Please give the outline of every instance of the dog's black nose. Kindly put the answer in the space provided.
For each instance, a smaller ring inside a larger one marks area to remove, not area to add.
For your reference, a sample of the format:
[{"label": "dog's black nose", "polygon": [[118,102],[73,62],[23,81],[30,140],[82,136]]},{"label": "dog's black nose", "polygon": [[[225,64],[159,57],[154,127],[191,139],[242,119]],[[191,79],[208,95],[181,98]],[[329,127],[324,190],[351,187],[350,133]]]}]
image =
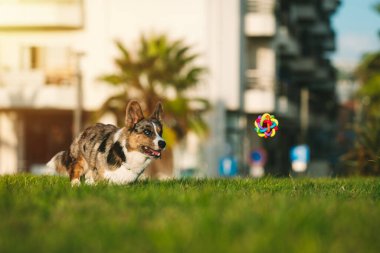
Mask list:
[{"label": "dog's black nose", "polygon": [[158,141],[158,145],[161,149],[165,148],[166,144],[166,142],[162,140],[160,140]]}]

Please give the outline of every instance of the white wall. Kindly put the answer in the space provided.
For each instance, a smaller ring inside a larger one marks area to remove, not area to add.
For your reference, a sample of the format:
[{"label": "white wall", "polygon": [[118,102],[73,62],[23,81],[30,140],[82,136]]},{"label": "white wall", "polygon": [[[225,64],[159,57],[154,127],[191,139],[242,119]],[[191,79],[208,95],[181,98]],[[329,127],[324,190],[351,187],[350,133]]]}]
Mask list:
[{"label": "white wall", "polygon": [[0,31],[0,64],[8,70],[20,70],[20,60],[21,56],[18,47],[34,45],[56,47],[68,47],[75,51],[85,52],[81,64],[83,72],[84,84],[86,90],[85,105],[89,109],[95,109],[105,97],[101,94],[109,94],[109,90],[98,85],[97,77],[114,70],[113,60],[117,52],[113,42],[114,39],[119,39],[125,42],[128,47],[136,44],[141,33],[166,33],[173,38],[184,38],[186,42],[194,47],[194,51],[203,55],[198,61],[209,68],[209,75],[196,93],[204,96],[214,101],[221,99],[226,102],[228,109],[237,109],[238,105],[239,65],[239,0],[148,0],[133,1],[115,0],[84,0],[84,7],[85,11],[84,30],[16,32]]},{"label": "white wall", "polygon": [[[207,152],[206,159],[199,161],[198,166],[206,170],[202,173],[210,176],[215,175],[217,166],[217,159],[224,154],[225,146],[225,123],[224,112],[225,108],[233,110],[238,109],[239,103],[239,14],[240,10],[239,0],[163,0],[159,1],[155,0],[125,1],[121,0],[114,0],[110,1],[97,1],[86,7],[89,12],[87,17],[86,36],[91,44],[88,55],[84,60],[84,64],[88,69],[86,70],[87,80],[93,80],[98,74],[113,70],[112,59],[117,52],[111,39],[119,39],[125,42],[128,46],[136,44],[141,33],[165,33],[175,39],[182,38],[189,44],[193,45],[195,51],[201,54],[199,63],[205,65],[209,70],[209,75],[193,94],[202,96],[210,100],[216,108],[209,115],[208,120],[211,132],[205,150]],[[194,156],[194,147],[187,147],[187,150],[182,150],[182,157]],[[191,167],[196,165],[182,164],[175,162],[180,167]],[[97,14],[105,10],[104,19]]]},{"label": "white wall", "polygon": [[[86,109],[96,109],[114,90],[108,86],[100,83],[97,79],[100,75],[114,71],[113,60],[117,53],[113,40],[120,39],[129,47],[137,46],[138,39],[141,34],[154,32],[167,34],[174,39],[183,38],[188,44],[193,45],[194,51],[201,54],[199,62],[208,68],[209,74],[193,93],[207,98],[214,104],[218,103],[223,107],[233,110],[238,109],[239,103],[239,12],[240,0],[142,0],[136,1],[114,0],[84,0],[84,7],[85,13],[83,30],[40,31],[24,31],[12,32],[0,31],[0,64],[11,70],[20,71],[18,47],[28,45],[70,47],[74,52],[84,52],[80,65],[83,72],[84,92],[84,105]],[[212,171],[216,169],[214,160],[222,154],[224,142],[223,111],[217,108],[211,113],[210,128],[213,132],[213,139],[210,150],[210,160],[206,166]],[[54,99],[61,100],[58,107],[69,109],[75,107],[75,100],[74,95],[67,95],[63,100],[60,94],[64,94],[58,86],[56,93],[45,91],[45,87],[40,88],[40,94],[51,94],[45,98],[40,96],[38,103],[32,104],[35,108],[47,106],[51,107],[54,102],[53,94],[59,94]],[[0,87],[0,97],[7,97],[9,87],[5,89]],[[0,106],[10,106],[10,104],[0,104]]]},{"label": "white wall", "polygon": [[209,69],[209,76],[199,88],[196,94],[204,96],[215,102],[220,99],[226,102],[229,108],[238,109],[238,89],[236,88],[239,84],[239,0],[226,0],[222,1],[216,0],[148,0],[132,1],[114,0],[108,1],[97,0],[92,2],[87,1],[86,8],[87,12],[86,19],[85,37],[87,55],[83,63],[88,81],[93,80],[100,74],[114,69],[112,61],[117,52],[113,43],[114,39],[122,40],[128,46],[137,45],[139,36],[143,33],[165,33],[174,39],[183,38],[188,44],[193,45],[194,51],[201,53],[200,64],[206,65]]}]

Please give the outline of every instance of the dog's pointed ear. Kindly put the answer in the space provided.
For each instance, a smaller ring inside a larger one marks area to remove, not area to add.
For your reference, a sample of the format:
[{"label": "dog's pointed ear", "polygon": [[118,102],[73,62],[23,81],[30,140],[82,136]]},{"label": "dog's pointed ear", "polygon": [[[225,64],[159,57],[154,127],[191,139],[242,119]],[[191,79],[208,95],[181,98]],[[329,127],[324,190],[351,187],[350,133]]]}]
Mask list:
[{"label": "dog's pointed ear", "polygon": [[135,125],[137,123],[143,119],[144,119],[143,113],[141,108],[138,102],[133,100],[129,102],[126,109],[126,113],[125,124],[127,128],[128,129],[132,129]]},{"label": "dog's pointed ear", "polygon": [[150,118],[154,119],[158,119],[156,120],[160,121],[162,120],[163,108],[161,101],[160,103],[159,101],[156,105],[155,109],[151,116],[150,117]]}]

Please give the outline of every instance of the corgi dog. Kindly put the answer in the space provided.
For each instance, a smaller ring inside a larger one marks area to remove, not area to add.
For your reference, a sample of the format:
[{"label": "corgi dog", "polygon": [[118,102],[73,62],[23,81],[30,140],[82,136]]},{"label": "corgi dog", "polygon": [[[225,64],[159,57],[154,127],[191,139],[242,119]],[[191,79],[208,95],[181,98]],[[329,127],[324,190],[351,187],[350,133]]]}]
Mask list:
[{"label": "corgi dog", "polygon": [[92,184],[103,180],[117,184],[128,184],[136,181],[153,159],[160,158],[163,150],[165,149],[166,143],[162,137],[163,130],[162,121],[163,108],[161,103],[157,103],[154,111],[148,119],[144,117],[141,107],[137,101],[130,101],[127,106],[126,111],[125,126],[121,128],[111,125],[107,125],[99,123],[84,130],[73,142],[68,151],[62,151],[55,155],[46,165],[60,173],[68,174],[72,185],[80,185],[80,179],[83,175],[86,184]]}]

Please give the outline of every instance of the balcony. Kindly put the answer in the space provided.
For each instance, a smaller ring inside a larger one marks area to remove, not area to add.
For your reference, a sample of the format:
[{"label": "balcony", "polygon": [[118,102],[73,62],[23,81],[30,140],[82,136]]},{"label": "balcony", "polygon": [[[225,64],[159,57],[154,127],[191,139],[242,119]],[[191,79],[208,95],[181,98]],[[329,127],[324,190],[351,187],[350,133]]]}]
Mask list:
[{"label": "balcony", "polygon": [[40,1],[34,0],[28,1],[2,1],[0,4],[0,30],[18,30],[51,29],[56,30],[69,29],[81,29],[83,26],[83,5],[82,0],[60,0],[56,1],[48,0],[42,0]]},{"label": "balcony", "polygon": [[322,2],[322,6],[323,10],[329,13],[331,13],[335,12],[335,11],[340,3],[341,3],[340,0],[325,0]]},{"label": "balcony", "polygon": [[246,71],[247,89],[244,95],[245,104],[244,106],[245,112],[250,113],[260,113],[268,111],[273,111],[275,103],[274,96],[274,84],[275,82],[274,73],[272,74],[266,71],[257,69],[250,69]]},{"label": "balcony", "polygon": [[247,113],[254,113],[273,112],[275,108],[275,95],[273,90],[263,90],[253,89],[249,89],[245,91],[244,96],[244,111]]},{"label": "balcony", "polygon": [[316,79],[320,79],[324,80],[329,78],[330,76],[329,71],[330,70],[325,67],[321,67],[317,69],[315,73],[315,77]]},{"label": "balcony", "polygon": [[[45,84],[49,77],[46,73],[41,70],[14,70],[16,71],[0,72],[0,108],[8,110],[21,109],[25,108],[32,109],[36,109],[45,108],[54,109],[71,110],[77,106],[76,102],[77,90],[76,79],[73,75],[70,80],[64,79],[65,82]],[[106,85],[93,85],[93,82],[90,86],[83,85],[84,102],[84,110],[94,110],[100,107],[103,102],[112,94],[113,94],[118,90],[113,87]]]},{"label": "balcony", "polygon": [[246,71],[247,87],[249,89],[254,89],[269,90],[273,89],[274,85],[274,74],[272,75],[256,69],[250,69]]},{"label": "balcony", "polygon": [[75,104],[74,96],[75,98],[75,87],[71,85],[62,85],[58,86],[50,85],[45,85],[46,74],[39,70],[29,70],[27,71],[0,72],[0,107],[9,109],[14,108],[54,108],[67,109],[74,108]]},{"label": "balcony", "polygon": [[309,83],[309,87],[310,91],[320,91],[333,92],[335,89],[335,85],[336,83],[332,80],[326,80],[322,81],[314,82],[310,84]]},{"label": "balcony", "polygon": [[0,72],[0,87],[10,86],[17,87],[26,87],[27,85],[36,87],[41,86],[43,86],[45,82],[45,74],[40,70],[31,70],[27,71],[14,71]]},{"label": "balcony", "polygon": [[274,36],[275,32],[276,25],[275,16],[272,14],[249,13],[245,15],[245,35],[249,37],[269,37]]},{"label": "balcony", "polygon": [[327,51],[335,51],[336,49],[335,41],[334,37],[329,37],[331,38],[327,38],[323,40],[322,45],[323,49]]},{"label": "balcony", "polygon": [[274,13],[275,4],[275,0],[247,0],[247,13],[244,18],[245,20],[245,35],[249,37],[263,37],[274,36],[276,28],[276,21]]},{"label": "balcony", "polygon": [[273,13],[275,7],[276,1],[277,0],[247,0],[247,11],[253,13]]},{"label": "balcony", "polygon": [[313,26],[312,31],[316,36],[326,36],[330,34],[331,34],[331,29],[328,23],[321,21],[319,22],[315,22],[317,23]]},{"label": "balcony", "polygon": [[315,7],[309,4],[298,4],[296,5],[292,5],[290,11],[290,16],[293,22],[299,22],[297,21],[304,22],[312,22],[316,20],[318,16]]},{"label": "balcony", "polygon": [[299,55],[300,51],[299,52],[299,47],[297,42],[289,33],[287,27],[281,25],[278,29],[277,35],[274,44],[277,49],[277,51],[280,55],[285,56],[294,56]]},{"label": "balcony", "polygon": [[290,65],[291,69],[296,72],[312,72],[315,70],[316,66],[314,59],[305,57],[299,57],[291,62]]}]

